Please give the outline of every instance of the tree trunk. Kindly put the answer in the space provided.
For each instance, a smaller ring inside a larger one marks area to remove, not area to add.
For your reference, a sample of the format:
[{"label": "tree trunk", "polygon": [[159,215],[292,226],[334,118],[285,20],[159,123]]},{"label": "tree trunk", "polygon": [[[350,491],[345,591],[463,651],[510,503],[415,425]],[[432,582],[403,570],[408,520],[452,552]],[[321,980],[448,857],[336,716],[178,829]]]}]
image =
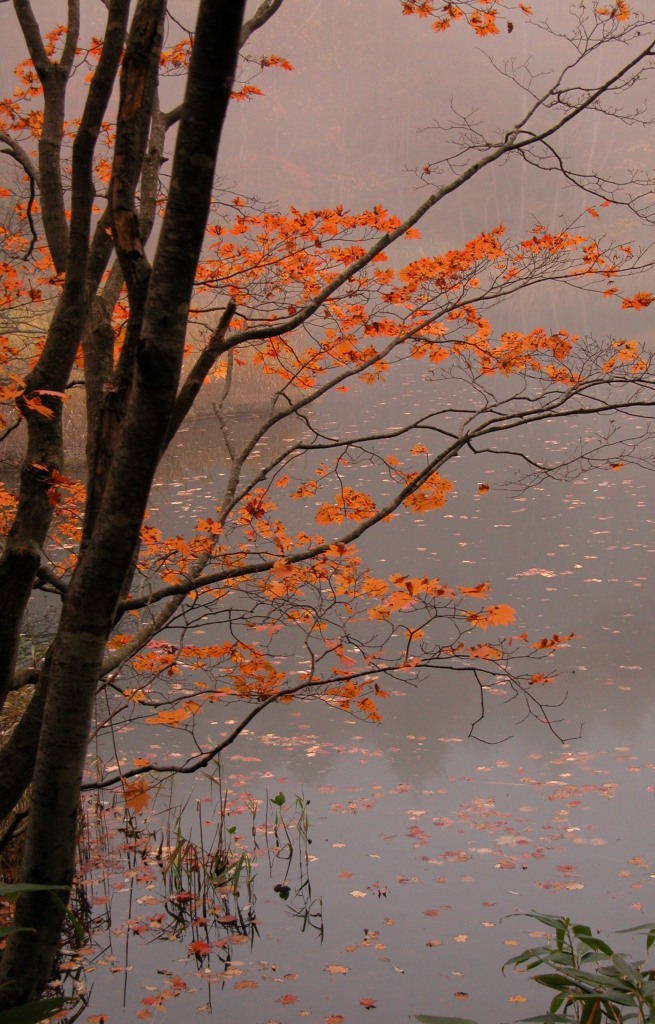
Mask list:
[{"label": "tree trunk", "polygon": [[[245,0],[201,0],[172,176],[169,203],[149,282],[134,380],[120,437],[88,545],[78,564],[64,600],[61,621],[41,678],[48,690],[32,787],[32,803],[23,862],[23,882],[70,886],[74,877],[79,801],[97,683],[116,608],[138,538],[154,473],[165,441],[179,383],[188,310],[209,210],[220,135],[232,86]],[[0,965],[0,1008],[10,1007],[38,997],[48,981],[63,922],[63,904],[51,893],[20,895],[16,911],[16,926],[37,931],[12,934]],[[150,15],[165,10],[165,0],[142,0],[134,17]]]}]

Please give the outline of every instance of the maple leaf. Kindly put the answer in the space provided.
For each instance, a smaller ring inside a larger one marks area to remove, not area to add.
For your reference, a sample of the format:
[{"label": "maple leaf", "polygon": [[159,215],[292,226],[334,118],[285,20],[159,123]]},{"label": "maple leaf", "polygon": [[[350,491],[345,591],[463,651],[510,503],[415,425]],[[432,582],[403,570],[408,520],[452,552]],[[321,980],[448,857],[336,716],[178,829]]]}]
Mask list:
[{"label": "maple leaf", "polygon": [[211,945],[205,941],[201,940],[195,940],[190,943],[187,948],[190,953],[203,956],[209,954],[211,951]]},{"label": "maple leaf", "polygon": [[490,585],[488,582],[484,582],[471,587],[466,587],[458,586],[457,588],[461,594],[477,597],[482,597],[487,595],[490,590]]},{"label": "maple leaf", "polygon": [[501,605],[486,606],[481,612],[467,612],[466,617],[472,626],[485,630],[492,625],[504,625],[511,624],[515,619],[515,610],[509,606]]},{"label": "maple leaf", "polygon": [[495,647],[489,644],[479,644],[469,649],[469,655],[473,658],[478,658],[486,660],[493,660],[497,661],[503,659],[502,651]]},{"label": "maple leaf", "polygon": [[360,998],[359,1002],[363,1007],[367,1009],[371,1009],[376,1008],[377,1004],[377,1000],[370,998]]},{"label": "maple leaf", "polygon": [[536,673],[532,675],[530,682],[531,685],[536,684],[543,685],[547,685],[556,682],[556,678],[553,676],[548,676],[541,673]]},{"label": "maple leaf", "polygon": [[330,974],[336,975],[339,974],[346,974],[350,972],[350,968],[342,965],[331,964],[325,967],[324,971]]},{"label": "maple leaf", "polygon": [[175,710],[165,710],[158,712],[158,714],[145,719],[144,722],[149,725],[165,725],[176,728],[184,721],[191,716],[191,712],[182,707]]},{"label": "maple leaf", "polygon": [[643,291],[642,292],[638,292],[631,298],[625,298],[622,303],[621,308],[626,309],[631,308],[636,310],[640,310],[648,307],[655,299],[652,293]]},{"label": "maple leaf", "polygon": [[150,786],[147,780],[143,778],[139,778],[132,782],[126,781],[123,784],[123,790],[125,805],[128,810],[136,813],[148,809],[150,798]]}]

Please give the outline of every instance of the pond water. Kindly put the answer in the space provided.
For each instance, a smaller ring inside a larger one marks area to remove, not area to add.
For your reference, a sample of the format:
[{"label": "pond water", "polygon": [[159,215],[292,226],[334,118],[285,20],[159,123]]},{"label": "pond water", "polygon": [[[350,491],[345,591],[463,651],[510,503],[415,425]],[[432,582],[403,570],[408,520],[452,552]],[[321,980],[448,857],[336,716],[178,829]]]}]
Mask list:
[{"label": "pond water", "polygon": [[[456,492],[443,510],[419,518],[408,512],[362,544],[367,560],[408,573],[426,572],[463,585],[490,580],[494,599],[514,605],[520,625],[537,637],[574,630],[578,636],[552,660],[560,681],[545,690],[561,740],[508,699],[501,679],[493,689],[475,740],[467,735],[479,712],[479,694],[471,679],[441,670],[414,688],[393,682],[381,725],[366,724],[316,700],[267,710],[223,757],[222,767],[164,788],[149,811],[127,823],[105,794],[89,853],[90,872],[85,885],[97,918],[89,1013],[120,1019],[190,1018],[201,1012],[250,1023],[313,1021],[411,1020],[416,1013],[442,1013],[495,1024],[546,1011],[547,994],[521,974],[500,972],[504,960],[543,937],[544,927],[516,914],[532,910],[569,915],[603,934],[654,919],[653,825],[655,772],[651,613],[655,546],[651,477],[638,467],[515,491],[500,486],[515,467],[490,457],[456,460]],[[163,529],[180,532],[212,504],[227,466],[217,451],[215,423],[205,419],[192,425],[163,468],[155,501]],[[250,851],[249,874],[243,861],[239,902],[209,887],[204,906],[190,900],[198,876],[182,871],[175,891],[171,858],[178,830],[205,852],[217,850],[221,800],[226,799],[233,852]],[[102,754],[126,761],[171,750],[171,731],[136,724],[122,728]],[[422,401],[422,388],[430,386],[415,370],[402,372],[370,415],[387,425]],[[225,734],[243,709],[213,705],[199,729],[211,741]],[[545,442],[565,446],[579,435],[579,426],[545,425]],[[339,405],[323,410],[327,418],[344,415]],[[476,491],[480,480],[493,484],[485,496]],[[536,438],[528,431],[520,443],[531,446]]]},{"label": "pond water", "polygon": [[[380,725],[359,721],[318,700],[269,708],[211,770],[164,784],[147,810],[125,817],[121,799],[103,791],[91,798],[77,908],[95,922],[82,976],[91,997],[81,1019],[91,1023],[212,1017],[256,1024],[290,1024],[306,1018],[315,1024],[396,1024],[418,1013],[447,1014],[495,1024],[546,1011],[547,994],[522,974],[500,972],[504,960],[543,938],[543,927],[519,915],[531,910],[570,915],[601,933],[654,920],[655,704],[652,618],[655,544],[654,478],[636,467],[523,489],[501,487],[517,470],[511,458],[465,456],[447,467],[456,489],[444,509],[421,517],[407,511],[362,540],[362,556],[379,571],[435,575],[456,585],[490,581],[494,600],[516,607],[518,624],[536,638],[575,631],[578,636],[552,659],[560,681],[544,690],[556,731],[530,718],[498,679],[473,739],[469,730],[480,714],[480,693],[471,678],[441,670],[414,687],[393,680]],[[444,47],[420,19],[399,18],[397,0],[354,3],[304,0],[284,6],[261,47],[291,59],[299,74],[266,79],[266,102],[238,105],[227,126],[220,169],[228,188],[303,209],[344,201],[353,211],[382,202],[405,214],[425,196],[413,171],[446,151],[433,126],[451,122],[452,110],[473,111],[495,131],[515,122],[525,97],[495,73],[478,40],[452,33]],[[456,246],[503,221],[519,238],[536,223],[574,224],[588,201],[521,162],[500,166],[445,202],[424,225],[421,244],[405,242],[407,259]],[[183,430],[160,470],[153,522],[172,533],[189,531],[197,514],[211,514],[228,470],[215,423],[210,417]],[[527,291],[505,324],[623,337],[641,328],[640,313],[626,312],[610,325],[610,303],[581,302],[577,292],[545,288],[537,303]],[[405,423],[437,385],[412,364],[381,389],[333,397],[321,407],[325,423],[389,426]],[[572,156],[582,149],[579,169],[612,174],[638,146],[648,152],[648,142],[615,117],[564,137]],[[99,739],[95,753],[108,765],[164,753],[182,761],[188,735],[134,723]],[[534,42],[527,19],[516,18],[516,31],[500,35],[491,52],[498,66],[539,54],[536,70],[559,64],[562,37],[540,33]],[[203,886],[193,858],[209,860],[224,844],[239,865],[238,900],[227,887]],[[203,741],[220,739],[240,718],[243,708],[216,704],[197,727]],[[542,424],[541,445],[563,451],[580,437],[579,424]],[[603,231],[635,238],[621,207],[605,214]],[[290,503],[284,512],[305,527],[315,509]],[[297,424],[288,425],[260,445],[263,460]],[[530,453],[538,443],[537,428],[527,428],[514,444]],[[65,952],[61,972],[77,978],[77,960]],[[569,3],[549,5],[565,18]]]}]

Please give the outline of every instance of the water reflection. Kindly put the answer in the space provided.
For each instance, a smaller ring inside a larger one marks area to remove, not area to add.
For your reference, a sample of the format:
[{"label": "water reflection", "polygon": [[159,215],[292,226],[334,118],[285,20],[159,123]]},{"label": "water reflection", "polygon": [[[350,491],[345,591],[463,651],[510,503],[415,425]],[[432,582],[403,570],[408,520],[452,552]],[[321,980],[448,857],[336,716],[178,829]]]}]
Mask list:
[{"label": "water reflection", "polygon": [[[416,688],[393,685],[381,726],[363,723],[317,700],[269,709],[223,758],[222,778],[232,793],[265,806],[278,791],[309,800],[311,891],[323,900],[323,944],[303,933],[280,899],[264,863],[256,868],[258,938],[219,976],[214,963],[200,967],[188,952],[186,935],[170,945],[169,970],[198,988],[197,1003],[252,1020],[293,1020],[298,1012],[320,1019],[335,1013],[357,1018],[360,998],[377,998],[386,1020],[404,1019],[413,1012],[462,1013],[491,1022],[508,1019],[508,998],[519,993],[529,1000],[521,1015],[543,1011],[543,1001],[523,977],[500,978],[500,963],[520,945],[529,944],[530,923],[507,915],[537,907],[549,913],[568,913],[602,931],[643,921],[653,897],[653,794],[654,789],[652,655],[646,598],[652,586],[653,522],[649,515],[651,480],[640,468],[564,482],[546,481],[530,492],[504,488],[515,467],[491,455],[454,462],[456,491],[445,508],[424,518],[406,512],[362,541],[364,557],[381,570],[436,574],[443,579],[469,585],[489,579],[496,599],[515,605],[521,626],[537,637],[574,629],[579,637],[552,659],[561,680],[546,690],[552,704],[566,698],[558,714],[564,734],[582,736],[563,745],[535,720],[522,722],[517,702],[506,702],[502,684],[490,696],[482,734],[490,741],[513,736],[500,745],[465,739],[478,710],[480,696],[472,680],[458,674],[433,673]],[[176,532],[188,528],[220,490],[226,468],[204,423],[187,430],[183,459],[170,452],[159,486],[160,527]],[[128,978],[125,999],[128,1014],[142,1007],[143,985],[156,984],[164,947],[133,938],[130,956],[139,973]],[[204,777],[177,782],[172,797],[190,828],[198,799],[208,822],[216,819],[208,767]],[[431,384],[402,373],[373,414],[387,424],[422,400],[421,388]],[[117,738],[128,759],[171,748],[171,733],[136,723]],[[241,706],[219,705],[202,719],[202,738],[215,743],[240,718]],[[547,425],[546,441],[562,446],[576,441],[577,426]],[[229,820],[245,843],[250,825],[237,800]],[[283,511],[302,527],[313,509],[288,502]],[[325,422],[342,419],[342,398],[321,412]],[[184,752],[184,732],[177,730],[177,756]],[[98,999],[106,998],[105,981],[97,977]],[[346,974],[328,973],[331,964],[351,969]],[[492,485],[487,495],[477,493],[481,479]],[[536,442],[528,429],[522,443]]]}]

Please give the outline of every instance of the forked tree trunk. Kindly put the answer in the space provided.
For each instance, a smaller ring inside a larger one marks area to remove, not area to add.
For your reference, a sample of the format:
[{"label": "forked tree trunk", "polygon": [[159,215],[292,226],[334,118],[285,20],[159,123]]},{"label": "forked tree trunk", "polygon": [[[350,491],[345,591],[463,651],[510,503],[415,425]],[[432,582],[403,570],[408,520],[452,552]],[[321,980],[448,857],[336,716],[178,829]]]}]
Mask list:
[{"label": "forked tree trunk", "polygon": [[[47,675],[47,696],[33,781],[31,810],[23,866],[23,882],[70,886],[74,877],[79,799],[98,676],[120,593],[138,538],[153,477],[166,436],[179,382],[188,310],[209,209],[220,135],[232,86],[245,0],[201,0],[185,98],[178,136],[167,212],[148,284],[134,382],[121,435],[88,545],[78,564],[63,604],[61,621],[43,672]],[[11,936],[0,966],[0,1008],[10,1007],[38,997],[49,979],[64,917],[62,905],[53,895],[39,893],[19,897],[15,923],[23,930]],[[142,0],[138,10],[162,8],[166,0]]]}]

